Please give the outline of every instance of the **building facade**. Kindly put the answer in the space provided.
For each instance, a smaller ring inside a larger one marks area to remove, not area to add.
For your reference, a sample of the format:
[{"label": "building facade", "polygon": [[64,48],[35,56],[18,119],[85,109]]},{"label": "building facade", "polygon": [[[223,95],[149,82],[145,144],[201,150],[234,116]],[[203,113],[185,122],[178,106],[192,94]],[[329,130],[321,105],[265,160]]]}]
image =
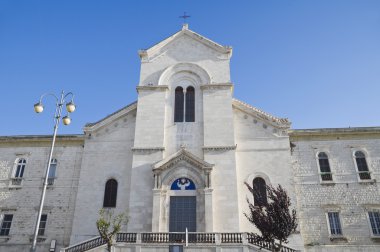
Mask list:
[{"label": "building facade", "polygon": [[[230,60],[233,48],[220,45],[190,30],[185,24],[179,32],[148,49],[139,51],[141,62],[140,82],[137,87],[138,96],[137,101],[96,122],[85,125],[83,135],[58,136],[39,236],[39,247],[43,252],[52,247],[59,249],[97,236],[96,222],[99,209],[104,208],[120,212],[128,211],[129,222],[124,231],[129,232],[183,232],[185,228],[192,232],[249,232],[255,230],[243,214],[248,211],[247,199],[255,201],[243,183],[260,186],[280,184],[287,190],[298,213],[299,228],[290,238],[290,247],[312,251],[339,250],[344,251],[378,251],[380,247],[380,194],[378,182],[380,170],[380,128],[291,130],[288,119],[275,117],[248,104],[233,98],[233,85],[230,78]],[[37,214],[43,174],[48,156],[50,138],[43,136],[0,137],[0,212],[1,218],[0,251],[28,251]]]}]

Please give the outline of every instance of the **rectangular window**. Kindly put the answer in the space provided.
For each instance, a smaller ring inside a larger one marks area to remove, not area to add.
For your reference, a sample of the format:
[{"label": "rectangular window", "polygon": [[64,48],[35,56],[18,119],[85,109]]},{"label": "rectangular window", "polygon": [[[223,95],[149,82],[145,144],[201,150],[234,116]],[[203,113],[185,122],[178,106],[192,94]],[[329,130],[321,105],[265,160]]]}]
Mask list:
[{"label": "rectangular window", "polygon": [[48,179],[48,185],[53,185],[54,183],[55,178],[56,174],[57,163],[57,159],[52,159],[51,162],[49,170]]},{"label": "rectangular window", "polygon": [[0,232],[0,236],[8,236],[10,231],[11,226],[13,217],[13,214],[4,214],[1,226]]},{"label": "rectangular window", "polygon": [[43,236],[44,235],[47,222],[47,214],[42,214],[41,216],[39,228],[38,233],[39,236]]},{"label": "rectangular window", "polygon": [[369,218],[371,226],[373,236],[380,236],[380,213],[378,212],[369,212]]},{"label": "rectangular window", "polygon": [[330,234],[333,235],[339,236],[342,235],[342,231],[340,222],[339,213],[340,212],[329,212],[328,215],[329,224],[330,230]]}]

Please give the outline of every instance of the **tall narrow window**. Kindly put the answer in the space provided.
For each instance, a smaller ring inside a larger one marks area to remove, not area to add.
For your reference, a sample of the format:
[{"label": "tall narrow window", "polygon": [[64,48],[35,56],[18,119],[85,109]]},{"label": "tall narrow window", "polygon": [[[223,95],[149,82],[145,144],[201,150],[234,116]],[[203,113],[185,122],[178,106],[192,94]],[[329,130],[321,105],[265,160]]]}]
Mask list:
[{"label": "tall narrow window", "polygon": [[194,122],[195,120],[195,92],[194,87],[190,86],[189,86],[186,91],[186,109],[185,116],[186,122]]},{"label": "tall narrow window", "polygon": [[22,184],[22,180],[24,173],[27,162],[26,159],[22,158],[21,158],[17,160],[16,166],[14,171],[13,176],[11,179],[11,184],[14,186],[19,186]]},{"label": "tall narrow window", "polygon": [[184,99],[183,88],[181,87],[177,87],[175,90],[175,98],[174,117],[174,122],[183,122],[184,120]]},{"label": "tall narrow window", "polygon": [[371,178],[370,174],[366,160],[365,154],[361,151],[356,151],[355,154],[355,158],[359,175],[360,179],[363,180],[370,180]]},{"label": "tall narrow window", "polygon": [[54,183],[56,171],[57,165],[57,159],[52,159],[51,162],[49,170],[48,179],[48,185],[53,185]]},{"label": "tall narrow window", "polygon": [[13,214],[4,214],[0,230],[0,236],[8,236],[10,231],[11,226],[13,217]]},{"label": "tall narrow window", "polygon": [[118,184],[116,180],[114,179],[110,179],[106,182],[105,189],[104,198],[103,207],[116,207],[117,191]]},{"label": "tall narrow window", "polygon": [[45,232],[47,221],[47,214],[42,214],[41,216],[39,228],[38,233],[39,236],[43,236]]},{"label": "tall narrow window", "polygon": [[26,159],[22,158],[18,160],[16,169],[14,175],[15,178],[22,178],[23,176],[26,165]]},{"label": "tall narrow window", "polygon": [[252,190],[253,188],[254,204],[256,206],[263,206],[267,204],[267,198],[266,183],[264,179],[259,177],[258,177],[253,180],[253,185]]},{"label": "tall narrow window", "polygon": [[333,235],[337,236],[342,235],[342,231],[340,222],[339,213],[340,212],[328,212],[328,217],[330,230],[330,234]]},{"label": "tall narrow window", "polygon": [[375,236],[380,236],[380,213],[378,212],[368,212],[369,216],[369,218],[371,226],[372,234]]},{"label": "tall narrow window", "polygon": [[331,181],[332,179],[331,168],[330,170],[329,160],[327,154],[323,152],[321,152],[318,154],[318,158],[319,164],[321,177],[322,181]]}]

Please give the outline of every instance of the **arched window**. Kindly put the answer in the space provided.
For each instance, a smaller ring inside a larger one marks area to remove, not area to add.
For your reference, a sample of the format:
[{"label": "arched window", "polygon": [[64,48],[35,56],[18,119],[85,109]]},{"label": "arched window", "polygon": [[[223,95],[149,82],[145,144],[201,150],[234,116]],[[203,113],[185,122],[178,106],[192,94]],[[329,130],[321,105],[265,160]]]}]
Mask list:
[{"label": "arched window", "polygon": [[175,97],[174,116],[174,122],[183,122],[184,118],[184,99],[183,88],[181,87],[177,87],[175,90]]},{"label": "arched window", "polygon": [[26,159],[22,158],[20,158],[19,160],[18,158],[17,164],[14,175],[15,178],[22,178],[23,176],[26,165]]},{"label": "arched window", "polygon": [[318,160],[320,169],[321,179],[323,181],[331,181],[332,179],[331,168],[330,170],[329,160],[327,154],[324,152],[320,152],[318,155]]},{"label": "arched window", "polygon": [[190,86],[189,86],[186,91],[186,104],[185,121],[188,122],[194,122],[195,120],[195,92],[194,87]]},{"label": "arched window", "polygon": [[368,167],[366,160],[365,154],[361,151],[356,151],[355,154],[355,158],[359,175],[360,179],[363,180],[367,180],[371,179],[370,173]]},{"label": "arched window", "polygon": [[265,179],[258,177],[253,180],[253,185],[252,190],[253,188],[254,204],[256,206],[263,206],[267,204],[267,191]]},{"label": "arched window", "polygon": [[104,198],[103,207],[116,207],[117,191],[118,184],[116,180],[114,179],[109,179],[106,183],[105,187]]}]

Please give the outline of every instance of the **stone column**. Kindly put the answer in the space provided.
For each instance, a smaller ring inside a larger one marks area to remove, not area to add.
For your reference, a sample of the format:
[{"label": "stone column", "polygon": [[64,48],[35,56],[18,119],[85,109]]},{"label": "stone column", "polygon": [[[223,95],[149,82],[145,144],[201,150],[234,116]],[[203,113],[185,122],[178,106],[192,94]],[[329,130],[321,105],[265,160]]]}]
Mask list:
[{"label": "stone column", "polygon": [[204,194],[205,216],[205,232],[213,232],[213,212],[212,195],[213,189],[209,188],[205,188],[204,190]]},{"label": "stone column", "polygon": [[159,232],[160,221],[161,217],[161,189],[153,189],[153,202],[152,221],[152,232]]}]

